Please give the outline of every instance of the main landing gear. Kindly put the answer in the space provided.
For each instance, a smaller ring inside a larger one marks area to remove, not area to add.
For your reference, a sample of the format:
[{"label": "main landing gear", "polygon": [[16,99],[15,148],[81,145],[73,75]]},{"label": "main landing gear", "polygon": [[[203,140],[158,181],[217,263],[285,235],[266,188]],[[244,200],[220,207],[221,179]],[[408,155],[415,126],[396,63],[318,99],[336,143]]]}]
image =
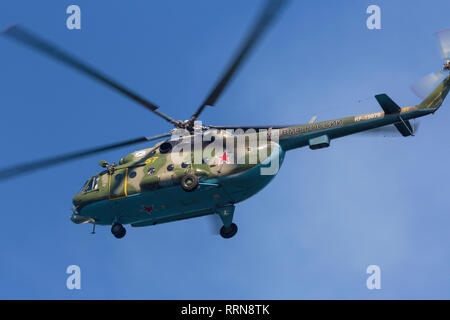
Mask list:
[{"label": "main landing gear", "polygon": [[119,239],[124,237],[126,233],[126,229],[123,226],[123,225],[116,222],[114,222],[111,228],[111,231],[114,236]]},{"label": "main landing gear", "polygon": [[218,213],[224,225],[222,226],[220,230],[220,234],[223,238],[227,239],[231,238],[237,233],[238,229],[237,225],[232,222],[233,217],[235,208],[234,205],[230,205],[225,207],[219,208],[217,213]]},{"label": "main landing gear", "polygon": [[231,238],[237,233],[238,229],[237,225],[234,223],[230,223],[232,224],[228,227],[222,226],[220,230],[220,235],[224,238],[226,239]]}]

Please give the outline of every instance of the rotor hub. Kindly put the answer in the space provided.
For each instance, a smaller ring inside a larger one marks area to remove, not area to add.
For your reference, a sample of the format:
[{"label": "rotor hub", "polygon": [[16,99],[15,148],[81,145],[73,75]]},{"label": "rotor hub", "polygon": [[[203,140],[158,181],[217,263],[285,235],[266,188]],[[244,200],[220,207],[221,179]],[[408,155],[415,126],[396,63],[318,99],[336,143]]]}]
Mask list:
[{"label": "rotor hub", "polygon": [[176,130],[177,129],[184,129],[190,132],[206,130],[210,128],[202,125],[201,122],[202,121],[183,120],[185,121],[179,120],[174,124]]},{"label": "rotor hub", "polygon": [[450,71],[450,60],[446,60],[444,64],[443,69],[445,71]]}]

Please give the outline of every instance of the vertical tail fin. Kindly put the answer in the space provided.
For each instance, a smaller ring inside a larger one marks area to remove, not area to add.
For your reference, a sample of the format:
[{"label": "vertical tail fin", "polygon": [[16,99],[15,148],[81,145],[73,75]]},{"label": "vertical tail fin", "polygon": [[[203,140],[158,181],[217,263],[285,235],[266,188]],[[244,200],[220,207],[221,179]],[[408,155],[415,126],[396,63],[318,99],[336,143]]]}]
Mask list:
[{"label": "vertical tail fin", "polygon": [[448,93],[450,89],[450,75],[449,75],[439,84],[437,88],[433,90],[433,92],[424,99],[418,106],[419,108],[424,109],[436,109],[435,111],[441,106]]}]

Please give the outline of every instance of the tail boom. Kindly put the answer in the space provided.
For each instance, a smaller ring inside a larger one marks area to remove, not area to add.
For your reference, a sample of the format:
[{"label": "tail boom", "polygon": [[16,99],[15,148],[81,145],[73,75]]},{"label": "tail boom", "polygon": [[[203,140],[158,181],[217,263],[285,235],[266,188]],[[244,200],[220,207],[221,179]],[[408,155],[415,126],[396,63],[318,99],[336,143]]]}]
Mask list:
[{"label": "tail boom", "polygon": [[313,149],[317,149],[329,146],[329,142],[333,139],[388,125],[395,125],[403,136],[413,135],[412,128],[408,120],[418,118],[435,112],[442,104],[450,89],[450,76],[447,76],[435,90],[418,105],[409,107],[400,108],[386,95],[376,95],[377,99],[381,104],[384,111],[348,117],[326,121],[287,127],[279,129],[279,137],[280,143],[284,150],[288,150],[303,147],[308,145]]}]

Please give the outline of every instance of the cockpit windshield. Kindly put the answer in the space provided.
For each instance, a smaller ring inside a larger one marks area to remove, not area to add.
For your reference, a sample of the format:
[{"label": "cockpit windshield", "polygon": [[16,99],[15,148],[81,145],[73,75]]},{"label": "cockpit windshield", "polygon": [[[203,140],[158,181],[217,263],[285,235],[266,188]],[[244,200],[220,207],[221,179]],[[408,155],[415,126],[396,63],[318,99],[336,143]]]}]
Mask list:
[{"label": "cockpit windshield", "polygon": [[80,189],[79,192],[80,194],[83,190],[84,192],[84,190],[86,186],[90,180],[89,180],[85,182]]},{"label": "cockpit windshield", "polygon": [[89,191],[98,189],[98,182],[99,178],[98,176],[94,176],[86,182],[80,190],[80,194],[82,192],[89,192]]}]

